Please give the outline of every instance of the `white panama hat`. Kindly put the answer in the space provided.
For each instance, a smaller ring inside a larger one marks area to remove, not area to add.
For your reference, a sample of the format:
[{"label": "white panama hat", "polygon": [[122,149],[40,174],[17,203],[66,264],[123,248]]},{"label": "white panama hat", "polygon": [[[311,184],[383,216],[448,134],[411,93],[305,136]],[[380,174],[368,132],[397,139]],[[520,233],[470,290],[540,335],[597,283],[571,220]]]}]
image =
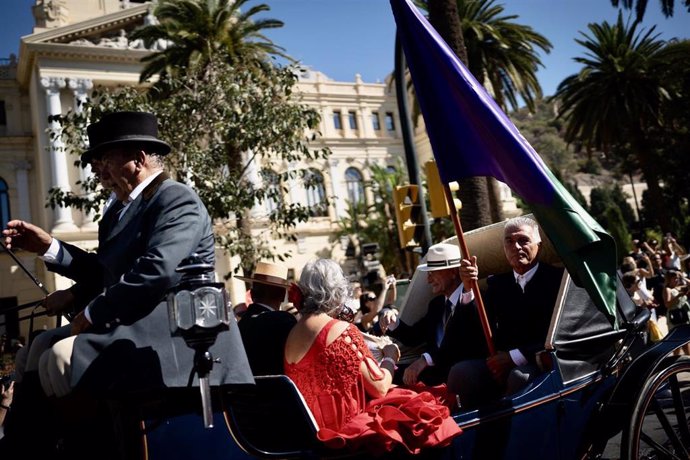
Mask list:
[{"label": "white panama hat", "polygon": [[426,263],[418,265],[418,270],[427,272],[430,271],[442,270],[451,268],[460,267],[461,257],[461,253],[459,248],[456,244],[440,243],[430,247],[426,255]]}]

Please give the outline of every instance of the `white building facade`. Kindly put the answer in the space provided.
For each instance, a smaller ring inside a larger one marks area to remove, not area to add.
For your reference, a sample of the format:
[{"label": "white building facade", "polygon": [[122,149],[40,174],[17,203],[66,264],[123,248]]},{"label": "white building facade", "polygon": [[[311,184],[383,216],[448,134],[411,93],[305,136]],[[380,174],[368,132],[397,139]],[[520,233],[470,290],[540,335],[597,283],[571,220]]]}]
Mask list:
[{"label": "white building facade", "polygon": [[[130,31],[152,20],[150,3],[115,0],[88,2],[76,0],[37,0],[33,9],[36,25],[33,33],[21,39],[19,56],[0,61],[0,215],[3,227],[7,220],[17,218],[35,223],[60,239],[88,249],[95,249],[97,242],[97,225],[89,214],[69,208],[48,208],[46,202],[49,189],[78,190],[77,182],[89,173],[74,165],[75,159],[61,151],[60,140],[48,137],[49,115],[65,114],[69,110],[78,110],[78,103],[89,95],[94,88],[137,84],[142,66],[140,60],[151,51],[126,37]],[[323,134],[311,147],[329,147],[332,153],[329,159],[308,165],[322,184],[321,188],[306,188],[300,183],[291,183],[286,201],[305,203],[320,210],[308,223],[300,224],[295,229],[296,242],[276,241],[277,250],[293,254],[286,263],[296,278],[306,262],[318,256],[344,260],[344,247],[334,236],[347,207],[346,201],[374,200],[362,183],[370,179],[371,165],[394,166],[404,155],[394,89],[384,83],[364,83],[357,74],[354,82],[337,82],[316,71],[306,71],[298,83],[304,102],[319,111],[322,117],[319,131]],[[10,256],[4,252],[0,254],[0,309],[42,298],[43,294]],[[42,261],[31,254],[16,250],[19,261],[51,291],[68,287],[71,281],[47,272]],[[16,321],[29,314],[31,309],[0,316],[0,330],[14,336],[28,334],[28,321]],[[237,262],[219,250],[217,254],[217,272],[222,275],[234,269]],[[232,281],[227,283],[234,303],[244,301],[244,283]],[[34,327],[53,327],[54,319],[36,317]],[[259,216],[270,211],[271,203],[266,203],[267,209],[253,210]],[[254,228],[256,232],[264,231],[259,217]],[[287,169],[305,165],[282,165]]]}]

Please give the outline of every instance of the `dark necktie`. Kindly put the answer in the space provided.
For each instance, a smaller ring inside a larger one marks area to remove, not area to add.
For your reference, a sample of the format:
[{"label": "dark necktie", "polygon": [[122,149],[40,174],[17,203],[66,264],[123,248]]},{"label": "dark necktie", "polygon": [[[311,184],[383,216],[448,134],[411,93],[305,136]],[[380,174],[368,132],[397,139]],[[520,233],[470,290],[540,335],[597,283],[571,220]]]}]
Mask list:
[{"label": "dark necktie", "polygon": [[442,318],[442,322],[439,326],[438,331],[437,342],[437,346],[441,347],[440,346],[444,336],[446,327],[449,320],[452,315],[453,309],[452,311],[453,306],[452,302],[448,299],[446,299],[443,313]]},{"label": "dark necktie", "polygon": [[443,318],[443,325],[444,331],[445,333],[445,328],[453,312],[453,305],[450,299],[446,299]]},{"label": "dark necktie", "polygon": [[120,201],[115,201],[106,211],[103,216],[100,223],[99,228],[99,239],[106,237],[117,222],[119,218],[119,215],[122,210],[124,206]]}]

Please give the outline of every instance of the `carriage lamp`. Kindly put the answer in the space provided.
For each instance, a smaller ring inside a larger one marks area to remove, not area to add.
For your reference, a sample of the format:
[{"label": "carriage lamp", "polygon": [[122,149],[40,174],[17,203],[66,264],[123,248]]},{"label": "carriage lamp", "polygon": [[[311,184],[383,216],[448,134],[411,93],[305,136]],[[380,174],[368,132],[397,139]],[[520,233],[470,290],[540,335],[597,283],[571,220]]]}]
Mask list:
[{"label": "carriage lamp", "polygon": [[181,262],[176,271],[183,274],[180,282],[168,291],[167,302],[171,333],[172,336],[182,336],[187,345],[195,351],[194,362],[194,371],[198,374],[202,405],[203,422],[206,428],[213,428],[213,421],[209,377],[214,361],[209,349],[214,343],[218,334],[228,329],[230,318],[230,304],[224,284],[215,282],[213,274],[214,269],[213,265],[205,263],[196,253]]}]

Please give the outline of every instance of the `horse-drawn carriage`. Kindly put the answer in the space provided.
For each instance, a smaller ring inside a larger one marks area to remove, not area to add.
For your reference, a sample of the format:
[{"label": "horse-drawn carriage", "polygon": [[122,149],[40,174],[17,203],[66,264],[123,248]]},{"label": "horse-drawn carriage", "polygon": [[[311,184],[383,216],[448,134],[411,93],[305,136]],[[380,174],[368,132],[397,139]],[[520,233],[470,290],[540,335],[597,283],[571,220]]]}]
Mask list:
[{"label": "horse-drawn carriage", "polygon": [[[673,351],[690,341],[690,326],[677,327],[662,341],[652,344],[645,341],[648,310],[637,311],[628,294],[619,284],[616,321],[598,308],[584,289],[577,287],[565,270],[544,348],[538,359],[544,372],[520,392],[474,410],[459,410],[453,417],[464,432],[442,454],[442,458],[563,458],[623,458],[627,459],[690,458],[690,357],[673,355]],[[189,458],[219,459],[256,457],[265,458],[300,458],[343,457],[343,452],[328,451],[314,437],[318,427],[294,384],[285,376],[257,377],[255,386],[236,389],[214,388],[214,429],[204,429],[196,391],[173,393],[158,401],[145,401],[130,405],[141,422],[140,431],[130,431],[129,441],[142,458],[158,459]],[[501,249],[502,223],[466,233],[467,245],[480,262],[480,287],[487,275],[509,270]],[[431,295],[423,273],[417,272],[413,276],[401,309],[402,318],[410,322],[423,313]],[[547,263],[561,264],[550,244],[546,240],[540,258]]]},{"label": "horse-drawn carriage", "polygon": [[[690,459],[690,357],[673,354],[690,340],[690,325],[677,327],[661,341],[651,344],[645,340],[649,310],[638,311],[619,280],[615,300],[604,306],[594,284],[583,282],[583,273],[592,267],[577,260],[583,247],[591,254],[603,248],[591,227],[579,233],[573,228],[590,223],[578,215],[578,206],[569,201],[533,150],[461,65],[452,61],[447,69],[438,70],[453,53],[444,49],[402,0],[392,0],[401,24],[407,28],[401,33],[412,74],[435,154],[447,152],[437,159],[442,178],[447,183],[459,177],[492,175],[508,184],[550,222],[540,222],[547,238],[564,245],[574,241],[574,251],[557,252],[546,243],[540,256],[547,263],[565,266],[548,333],[538,359],[542,373],[523,390],[472,410],[460,410],[452,415],[464,432],[434,457],[448,458],[505,459],[524,458],[571,459],[611,457],[629,459]],[[325,449],[316,438],[318,427],[297,388],[285,375],[256,377],[254,385],[212,388],[204,411],[196,387],[134,394],[104,402],[110,416],[105,424],[83,424],[65,440],[65,458],[162,459],[341,458],[352,454]],[[481,288],[487,275],[509,271],[502,251],[502,224],[493,225],[465,234],[470,254],[478,256]],[[431,295],[422,274],[414,273],[401,308],[402,319],[409,322],[422,315]],[[472,152],[472,158],[458,158],[460,151]],[[422,88],[436,92],[422,100]],[[615,267],[606,267],[599,273],[613,272]],[[452,81],[454,72],[462,77]]]}]

